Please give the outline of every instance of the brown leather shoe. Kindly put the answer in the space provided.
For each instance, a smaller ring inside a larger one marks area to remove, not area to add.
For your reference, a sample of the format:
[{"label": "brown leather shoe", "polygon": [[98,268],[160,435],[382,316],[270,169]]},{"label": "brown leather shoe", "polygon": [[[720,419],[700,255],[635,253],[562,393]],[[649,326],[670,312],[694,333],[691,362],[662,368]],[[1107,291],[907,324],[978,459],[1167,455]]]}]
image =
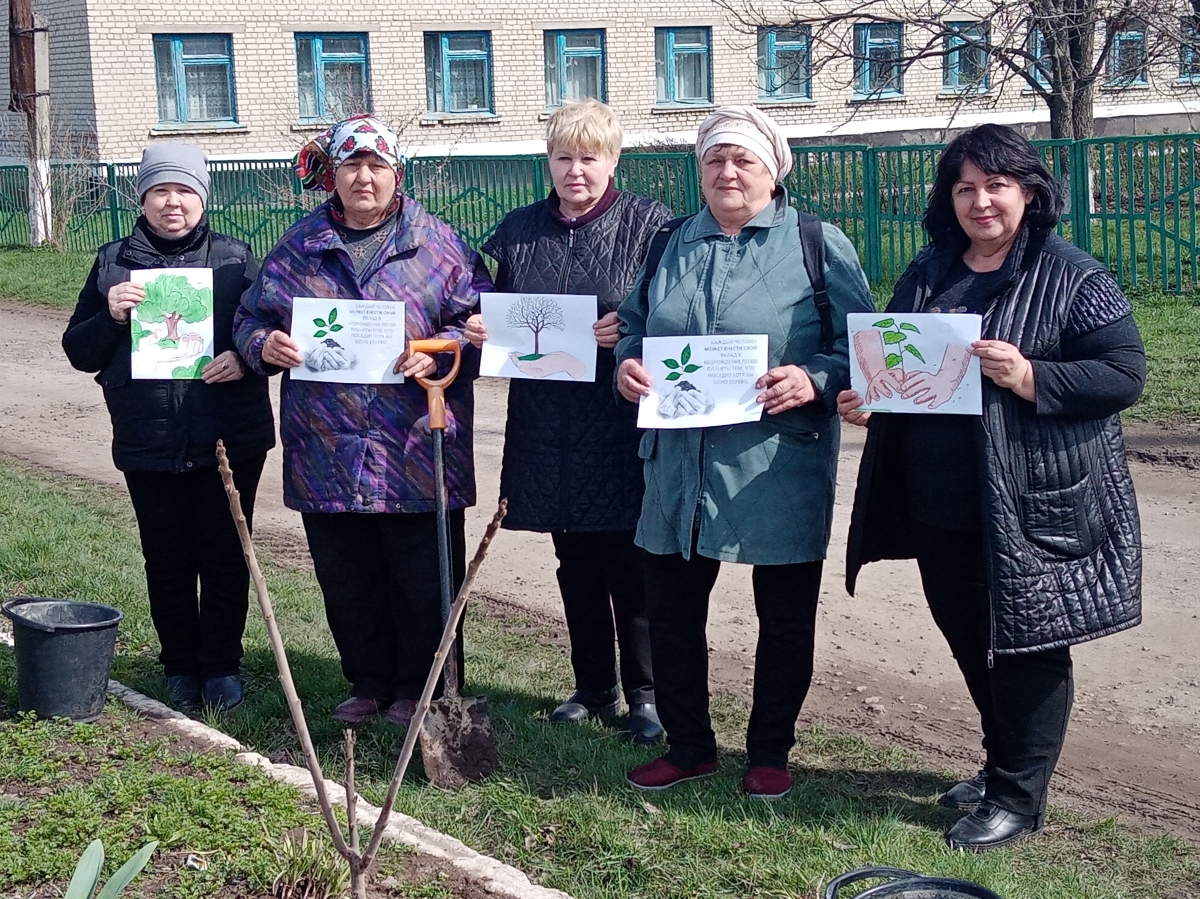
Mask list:
[{"label": "brown leather shoe", "polygon": [[352,696],[338,705],[332,714],[333,719],[349,724],[355,725],[365,723],[382,712],[386,705],[387,701],[368,697],[356,697]]},{"label": "brown leather shoe", "polygon": [[417,708],[417,701],[409,699],[398,699],[389,706],[384,716],[389,723],[405,727],[409,726]]}]

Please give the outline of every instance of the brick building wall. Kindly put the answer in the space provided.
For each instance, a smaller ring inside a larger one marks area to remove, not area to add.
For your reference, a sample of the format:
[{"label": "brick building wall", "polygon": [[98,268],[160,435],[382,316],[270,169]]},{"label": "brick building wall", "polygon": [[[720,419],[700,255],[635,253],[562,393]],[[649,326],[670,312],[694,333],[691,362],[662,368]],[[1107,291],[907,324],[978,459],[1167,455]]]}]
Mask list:
[{"label": "brick building wall", "polygon": [[[402,6],[367,5],[358,0],[332,0],[310,8],[279,0],[208,0],[190,5],[167,0],[64,0],[40,0],[34,6],[51,21],[55,106],[95,133],[95,149],[103,159],[136,159],[147,142],[182,136],[200,143],[214,157],[288,154],[316,129],[298,122],[296,32],[366,34],[369,47],[369,73],[374,112],[400,129],[411,153],[503,153],[540,151],[546,113],[543,32],[558,29],[601,29],[604,33],[608,100],[622,116],[629,146],[689,142],[709,107],[665,108],[656,104],[655,29],[661,27],[710,27],[712,104],[758,103],[756,37],[737,30],[711,0],[635,3],[616,0],[513,2],[434,2]],[[992,120],[1032,126],[1049,119],[1043,101],[1014,83],[968,100],[943,90],[941,61],[920,63],[904,74],[902,97],[861,101],[852,98],[852,62],[847,56],[813,74],[811,100],[761,103],[796,142],[936,139],[953,115],[957,126]],[[236,126],[171,128],[159,124],[154,35],[222,34],[230,36],[236,100]],[[494,115],[430,115],[426,110],[425,32],[481,31],[490,33]],[[1169,74],[1156,74],[1145,87],[1097,92],[1097,119],[1137,123],[1139,115],[1174,116],[1172,130],[1190,130],[1194,89],[1177,87]],[[7,83],[7,48],[0,50],[0,83]],[[763,12],[784,14],[784,3],[768,0]],[[909,28],[904,42],[920,40]]]}]

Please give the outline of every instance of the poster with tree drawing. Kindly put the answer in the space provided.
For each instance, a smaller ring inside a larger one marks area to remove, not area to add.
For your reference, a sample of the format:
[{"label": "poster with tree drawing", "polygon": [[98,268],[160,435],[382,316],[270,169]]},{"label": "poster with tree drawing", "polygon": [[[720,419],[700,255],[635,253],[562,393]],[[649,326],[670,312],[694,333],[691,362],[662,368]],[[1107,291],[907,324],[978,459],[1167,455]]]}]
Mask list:
[{"label": "poster with tree drawing", "polygon": [[977,415],[982,413],[982,384],[978,358],[971,354],[971,344],[981,337],[982,316],[969,314],[917,313],[894,315],[887,313],[853,313],[848,316],[848,330],[851,343],[850,364],[851,386],[863,399],[861,409],[869,411]]},{"label": "poster with tree drawing", "polygon": [[212,269],[204,268],[137,269],[130,274],[131,282],[145,287],[145,299],[131,310],[130,320],[131,342],[131,377],[137,379],[199,379],[201,371],[214,358],[213,283]]},{"label": "poster with tree drawing", "polygon": [[500,377],[591,382],[595,380],[597,346],[593,326],[597,320],[597,297],[593,295],[482,293],[481,310],[488,339],[482,348],[481,375]]}]

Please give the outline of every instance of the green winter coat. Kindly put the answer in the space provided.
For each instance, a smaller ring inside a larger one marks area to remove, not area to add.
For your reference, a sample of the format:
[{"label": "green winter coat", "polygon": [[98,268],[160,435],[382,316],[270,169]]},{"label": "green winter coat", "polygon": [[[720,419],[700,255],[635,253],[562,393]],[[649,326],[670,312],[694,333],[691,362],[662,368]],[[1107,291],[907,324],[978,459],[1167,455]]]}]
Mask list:
[{"label": "green winter coat", "polygon": [[691,555],[693,531],[698,554],[719,560],[768,565],[809,562],[825,558],[831,528],[839,437],[835,395],[849,386],[846,314],[873,310],[868,284],[852,244],[840,230],[825,223],[826,276],[834,338],[832,354],[820,354],[820,323],[799,240],[797,215],[780,187],[771,203],[734,237],[725,236],[707,207],[672,234],[658,271],[651,273],[647,303],[643,304],[639,285],[620,306],[623,338],[616,347],[617,360],[641,357],[643,336],[768,334],[768,365],[797,364],[807,371],[817,388],[819,400],[777,415],[763,414],[761,422],[701,429],[649,430],[642,437],[639,454],[645,462],[646,489],[635,542],[651,553]]}]

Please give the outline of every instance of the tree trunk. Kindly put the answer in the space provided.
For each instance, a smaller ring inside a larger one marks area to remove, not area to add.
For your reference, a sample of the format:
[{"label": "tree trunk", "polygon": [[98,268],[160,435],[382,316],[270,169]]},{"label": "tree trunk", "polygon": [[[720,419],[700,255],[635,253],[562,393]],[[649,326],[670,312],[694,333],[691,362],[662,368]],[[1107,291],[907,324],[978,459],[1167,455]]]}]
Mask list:
[{"label": "tree trunk", "polygon": [[1070,114],[1071,120],[1072,137],[1076,140],[1081,140],[1093,137],[1095,132],[1094,111],[1094,87],[1089,83],[1087,86],[1077,88],[1072,99]]},{"label": "tree trunk", "polygon": [[166,339],[178,341],[179,337],[178,333],[178,329],[181,316],[177,314],[172,314],[165,317],[164,321],[167,326],[167,332]]},{"label": "tree trunk", "polygon": [[534,340],[535,338],[534,355],[540,355],[539,343],[540,337],[540,330],[533,330]]}]

